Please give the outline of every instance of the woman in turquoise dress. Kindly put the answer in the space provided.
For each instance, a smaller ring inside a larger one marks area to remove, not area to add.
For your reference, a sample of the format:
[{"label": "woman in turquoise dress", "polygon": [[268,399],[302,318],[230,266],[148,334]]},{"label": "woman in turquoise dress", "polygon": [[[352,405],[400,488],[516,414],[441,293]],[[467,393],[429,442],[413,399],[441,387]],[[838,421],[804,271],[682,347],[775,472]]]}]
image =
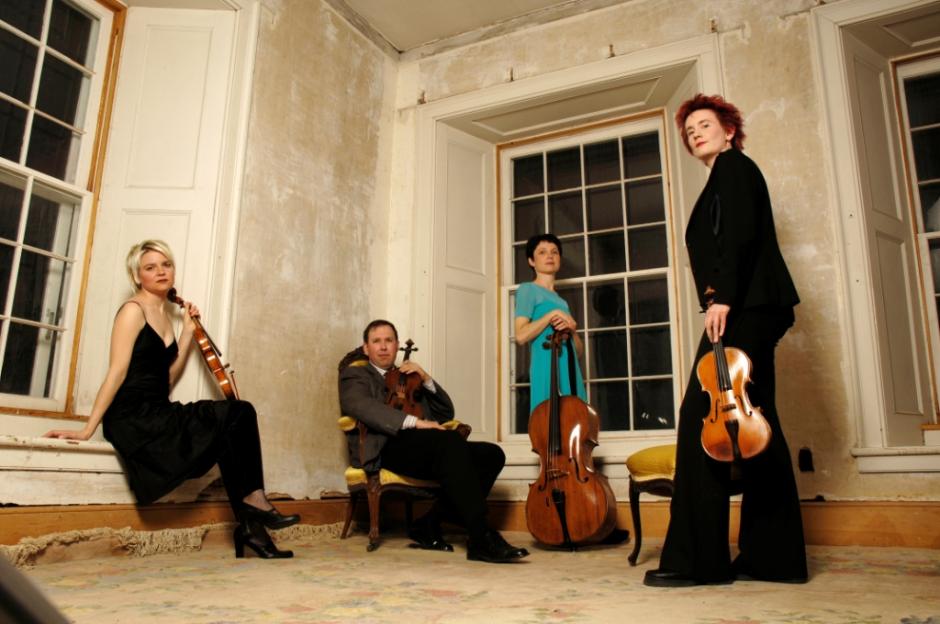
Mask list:
[{"label": "woman in turquoise dress", "polygon": [[562,263],[562,246],[560,240],[552,234],[540,234],[528,239],[526,246],[526,257],[535,274],[535,280],[522,284],[517,290],[515,304],[515,338],[517,345],[530,344],[530,412],[549,397],[551,380],[551,350],[543,348],[544,341],[549,338],[553,331],[569,331],[573,337],[561,352],[558,363],[560,392],[563,396],[575,394],[583,400],[587,399],[580,368],[575,357],[575,390],[571,389],[567,350],[573,341],[578,356],[583,354],[583,343],[576,332],[577,324],[566,301],[555,292],[555,279]]}]

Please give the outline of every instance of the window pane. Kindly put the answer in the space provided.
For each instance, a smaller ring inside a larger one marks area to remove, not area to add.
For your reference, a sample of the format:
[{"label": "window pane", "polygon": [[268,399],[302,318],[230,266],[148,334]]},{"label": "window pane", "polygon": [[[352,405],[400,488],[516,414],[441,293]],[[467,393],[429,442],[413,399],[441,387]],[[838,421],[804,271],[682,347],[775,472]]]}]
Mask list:
[{"label": "window pane", "polygon": [[530,353],[531,344],[519,345],[513,341],[510,347],[510,351],[513,357],[512,366],[510,373],[513,383],[529,383]]},{"label": "window pane", "polygon": [[646,327],[642,328],[631,329],[631,352],[633,356],[633,375],[638,376],[668,374],[672,373],[671,360],[670,327]]},{"label": "window pane", "polygon": [[936,294],[940,294],[940,239],[934,239],[929,242],[929,251],[933,281],[934,293]]},{"label": "window pane", "polygon": [[[70,245],[72,237],[72,232],[77,216],[77,205],[72,203],[62,203],[34,194],[31,201],[24,239],[25,244],[66,256],[70,254]],[[41,191],[41,187],[36,190]]]},{"label": "window pane", "polygon": [[567,234],[579,233],[584,230],[582,212],[582,196],[580,191],[549,196],[548,200],[549,210],[549,231],[557,236],[563,236]]},{"label": "window pane", "polygon": [[924,232],[935,232],[940,231],[940,182],[927,185],[920,186],[920,199],[923,212]]},{"label": "window pane", "polygon": [[591,403],[598,412],[600,420],[600,427],[602,431],[629,430],[629,401],[628,386],[626,382],[602,382],[591,384]]},{"label": "window pane", "polygon": [[528,262],[525,252],[525,244],[518,245],[513,248],[514,262],[514,268],[513,283],[519,283],[531,280],[534,276],[533,271]]},{"label": "window pane", "polygon": [[14,162],[18,162],[25,132],[25,127],[27,111],[9,102],[0,101],[0,156]]},{"label": "window pane", "polygon": [[940,127],[926,130],[914,131],[911,136],[915,160],[917,179],[922,180],[928,180],[940,178]]},{"label": "window pane", "polygon": [[564,249],[562,264],[561,268],[556,276],[557,279],[565,279],[585,276],[585,263],[584,254],[585,252],[583,240],[580,238],[567,239],[562,241]]},{"label": "window pane", "polygon": [[57,50],[78,63],[84,65],[89,65],[88,54],[93,45],[93,29],[95,22],[88,16],[61,0],[54,0],[48,37],[48,44]]},{"label": "window pane", "polygon": [[593,379],[599,378],[624,377],[628,376],[627,365],[627,346],[626,333],[622,330],[614,331],[592,332],[589,335],[590,347],[590,359],[591,363],[590,376]]},{"label": "window pane", "polygon": [[547,153],[548,169],[548,181],[549,191],[561,190],[581,186],[580,149],[577,147],[569,149]]},{"label": "window pane", "polygon": [[659,142],[657,132],[623,139],[624,167],[626,179],[661,173],[661,162],[659,152]]},{"label": "window pane", "polygon": [[940,73],[908,79],[904,81],[910,125],[916,127],[940,122]]},{"label": "window pane", "polygon": [[623,227],[623,215],[620,184],[613,186],[587,190],[587,208],[589,231]]},{"label": "window pane", "polygon": [[30,167],[63,180],[70,182],[74,181],[75,169],[75,157],[78,151],[79,137],[67,128],[48,120],[35,115],[26,164]]},{"label": "window pane", "polygon": [[0,0],[0,19],[29,35],[37,39],[40,38],[44,11],[44,2],[33,0]]},{"label": "window pane", "polygon": [[37,108],[73,126],[81,126],[84,122],[84,111],[85,99],[82,94],[88,90],[89,79],[78,70],[47,54],[44,63],[37,101]]},{"label": "window pane", "polygon": [[66,274],[66,266],[65,262],[24,250],[22,250],[12,311],[14,316],[34,321],[54,324],[58,324],[61,310]]},{"label": "window pane", "polygon": [[674,427],[674,409],[672,380],[639,380],[633,382],[634,404],[634,428],[638,430],[661,429],[669,429]]},{"label": "window pane", "polygon": [[0,243],[0,310],[5,310],[11,273],[14,253],[14,249],[8,245]]},{"label": "window pane", "polygon": [[527,241],[531,236],[545,232],[544,200],[541,196],[537,198],[514,202],[513,206],[514,236],[515,241]]},{"label": "window pane", "polygon": [[513,197],[518,197],[530,195],[543,192],[543,158],[541,154],[513,160]]},{"label": "window pane", "polygon": [[599,275],[624,272],[626,265],[623,232],[619,231],[612,233],[589,235],[589,251],[591,275]]},{"label": "window pane", "polygon": [[527,386],[521,386],[513,389],[511,393],[510,402],[512,411],[513,433],[524,434],[528,432],[528,424],[530,409],[530,388]]},{"label": "window pane", "polygon": [[668,294],[667,279],[651,279],[645,280],[631,281],[628,285],[628,298],[630,310],[630,324],[635,325],[669,321]]},{"label": "window pane", "polygon": [[622,279],[610,282],[588,285],[588,296],[591,304],[588,310],[588,328],[598,328],[624,326],[626,321],[624,294],[624,287]]},{"label": "window pane", "polygon": [[572,284],[568,285],[556,285],[556,292],[568,305],[572,316],[575,320],[579,328],[583,327],[584,322],[583,305],[583,292],[581,284]]},{"label": "window pane", "polygon": [[17,240],[20,218],[22,209],[23,193],[25,186],[25,181],[18,178],[0,173],[0,210],[0,238],[5,238],[11,240]]},{"label": "window pane", "polygon": [[620,180],[620,173],[617,140],[612,140],[607,142],[585,145],[584,149],[585,167],[585,175],[588,185]]},{"label": "window pane", "polygon": [[628,231],[628,239],[630,262],[630,270],[639,270],[664,267],[668,266],[665,226],[656,226],[649,228],[634,229]]},{"label": "window pane", "polygon": [[30,43],[0,28],[0,65],[3,69],[0,73],[0,91],[24,103],[28,103],[35,72],[38,49]]},{"label": "window pane", "polygon": [[59,333],[47,330],[15,323],[11,323],[3,363],[2,375],[0,375],[0,392],[25,395],[49,397],[51,374],[55,348]]},{"label": "window pane", "polygon": [[626,187],[627,219],[629,225],[635,225],[653,222],[661,222],[665,220],[663,195],[661,179],[653,179],[640,182],[628,183]]}]

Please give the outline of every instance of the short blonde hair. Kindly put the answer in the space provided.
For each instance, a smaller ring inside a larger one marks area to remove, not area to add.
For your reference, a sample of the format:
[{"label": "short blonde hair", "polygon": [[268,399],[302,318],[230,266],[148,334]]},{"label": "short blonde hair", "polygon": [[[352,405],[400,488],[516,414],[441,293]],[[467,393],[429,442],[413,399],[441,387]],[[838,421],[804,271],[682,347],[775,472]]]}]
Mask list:
[{"label": "short blonde hair", "polygon": [[163,241],[155,239],[148,239],[136,244],[131,247],[126,259],[126,269],[131,282],[137,291],[141,288],[139,277],[140,264],[142,256],[147,252],[154,251],[161,253],[175,266],[175,261],[172,252],[167,244]]}]

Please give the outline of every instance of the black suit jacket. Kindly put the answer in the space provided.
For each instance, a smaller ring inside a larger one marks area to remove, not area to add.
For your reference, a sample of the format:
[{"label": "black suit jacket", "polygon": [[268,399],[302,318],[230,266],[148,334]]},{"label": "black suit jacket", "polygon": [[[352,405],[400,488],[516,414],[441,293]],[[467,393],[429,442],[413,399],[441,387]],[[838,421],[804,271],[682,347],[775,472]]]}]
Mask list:
[{"label": "black suit jacket", "polygon": [[707,183],[694,206],[685,234],[686,243],[700,304],[704,310],[710,301],[731,306],[732,310],[767,305],[789,308],[799,303],[799,298],[778,246],[769,195],[765,181],[757,165],[740,151],[732,148],[717,155]]},{"label": "black suit jacket", "polygon": [[[379,470],[381,462],[381,452],[389,437],[397,435],[401,429],[406,414],[385,404],[386,391],[384,378],[372,365],[367,362],[360,366],[349,366],[340,372],[339,381],[340,405],[343,413],[365,423],[370,428],[360,466],[359,434],[357,430],[346,433],[351,463],[370,472]],[[436,392],[424,392],[422,398],[424,418],[442,423],[454,419],[454,406],[447,392],[435,381]]]}]

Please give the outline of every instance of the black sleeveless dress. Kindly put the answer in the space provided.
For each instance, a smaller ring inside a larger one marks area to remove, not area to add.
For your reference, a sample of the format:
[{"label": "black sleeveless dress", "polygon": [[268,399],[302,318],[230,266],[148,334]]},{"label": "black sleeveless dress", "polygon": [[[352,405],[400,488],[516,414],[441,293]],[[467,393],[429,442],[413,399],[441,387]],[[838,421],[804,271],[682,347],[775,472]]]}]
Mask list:
[{"label": "black sleeveless dress", "polygon": [[179,354],[176,340],[167,347],[161,336],[146,322],[135,340],[127,373],[110,406],[103,416],[103,434],[116,449],[122,461],[130,487],[140,504],[148,504],[170,492],[185,480],[202,476],[217,462],[229,405],[227,401],[204,400],[186,404],[169,401],[169,368]]}]

